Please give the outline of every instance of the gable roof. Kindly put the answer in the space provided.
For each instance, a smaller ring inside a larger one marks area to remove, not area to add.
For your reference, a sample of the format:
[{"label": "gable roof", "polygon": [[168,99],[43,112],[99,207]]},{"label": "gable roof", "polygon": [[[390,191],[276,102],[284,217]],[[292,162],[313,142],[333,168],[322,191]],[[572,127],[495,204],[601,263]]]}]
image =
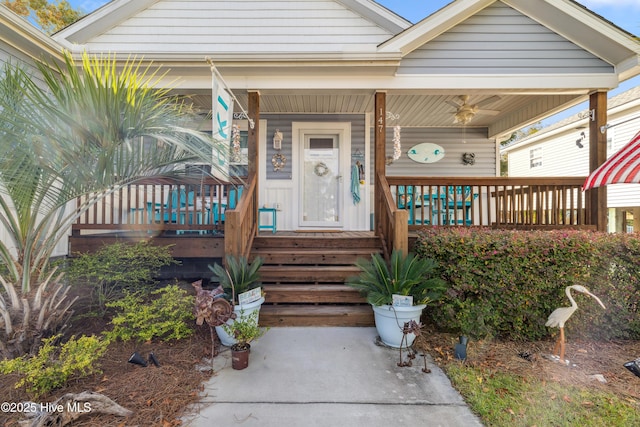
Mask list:
[{"label": "gable roof", "polygon": [[570,42],[615,67],[621,82],[640,73],[640,42],[632,40],[631,35],[573,0],[548,0],[542,1],[520,0],[456,0],[413,26],[388,40],[379,47],[380,52],[399,52],[406,56],[478,13],[495,4],[502,4],[514,9]]},{"label": "gable roof", "polygon": [[[211,58],[231,88],[237,91],[260,90],[266,111],[276,113],[326,113],[326,104],[339,113],[372,112],[372,94],[376,91],[388,91],[387,108],[402,115],[402,125],[420,127],[458,127],[453,118],[461,99],[468,99],[471,106],[493,99],[489,107],[494,114],[477,114],[467,126],[485,127],[489,136],[502,136],[584,101],[593,92],[614,89],[623,80],[640,74],[640,43],[630,35],[571,0],[456,0],[413,26],[371,0],[115,0],[54,36],[77,55],[84,51],[96,53],[116,52],[122,59],[132,54],[168,68],[164,82],[182,93],[199,94],[202,106],[210,105],[211,71],[204,58]],[[345,97],[340,103],[332,101],[335,96]],[[299,103],[299,96],[310,102]]]},{"label": "gable roof", "polygon": [[173,0],[115,0],[56,34],[54,39],[71,43],[69,47],[76,51],[85,48],[97,50],[116,46],[119,53],[180,54],[185,57],[191,54],[200,58],[204,55],[226,56],[259,55],[268,56],[270,60],[279,56],[343,54],[376,54],[375,49],[378,44],[412,24],[371,0],[274,0],[270,1],[240,0],[214,0],[202,2],[188,2]]},{"label": "gable roof", "polygon": [[0,34],[9,36],[0,38],[2,42],[9,45],[26,56],[37,61],[55,59],[61,60],[61,48],[59,44],[25,20],[3,5],[0,5]]}]

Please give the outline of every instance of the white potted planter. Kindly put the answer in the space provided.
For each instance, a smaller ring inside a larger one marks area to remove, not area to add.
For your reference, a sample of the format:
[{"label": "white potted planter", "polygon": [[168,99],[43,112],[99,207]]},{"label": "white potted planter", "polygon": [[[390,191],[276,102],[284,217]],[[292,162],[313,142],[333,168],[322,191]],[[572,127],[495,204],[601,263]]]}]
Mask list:
[{"label": "white potted planter", "polygon": [[394,348],[407,347],[412,345],[416,336],[412,333],[407,334],[406,340],[403,344],[403,327],[405,323],[412,320],[419,324],[422,312],[427,304],[422,304],[408,307],[397,307],[389,305],[376,306],[372,304],[376,328],[382,342],[386,345]]},{"label": "white potted planter", "polygon": [[[245,318],[251,315],[254,311],[258,311],[257,319],[259,322],[259,311],[261,307],[265,300],[263,297],[258,300],[251,303],[240,305],[234,305],[234,312],[238,318]],[[227,333],[222,326],[216,326],[215,329],[218,336],[222,344],[229,347],[236,343],[236,339]],[[230,325],[235,321],[231,319],[225,322]]]},{"label": "white potted planter", "polygon": [[[259,311],[261,306],[265,300],[261,294],[259,279],[259,270],[263,263],[261,258],[257,257],[249,264],[247,257],[236,257],[228,255],[225,258],[226,262],[224,267],[219,264],[209,265],[209,268],[213,273],[212,281],[218,282],[226,295],[227,300],[234,305],[234,312],[237,317],[246,317],[255,311]],[[226,346],[230,346],[236,343],[235,338],[229,335],[222,326],[216,326],[216,332],[222,344]],[[232,324],[234,320],[230,319],[226,324]]]},{"label": "white potted planter", "polygon": [[445,282],[436,275],[437,264],[432,259],[416,257],[412,252],[405,256],[400,251],[394,250],[388,262],[378,253],[372,254],[371,260],[361,259],[355,262],[360,271],[360,275],[349,278],[346,283],[361,292],[373,308],[376,328],[382,342],[387,346],[398,348],[412,345],[417,336],[412,332],[408,333],[403,343],[403,329],[405,323],[412,321],[419,325],[422,312],[428,303],[440,297],[446,288]]}]

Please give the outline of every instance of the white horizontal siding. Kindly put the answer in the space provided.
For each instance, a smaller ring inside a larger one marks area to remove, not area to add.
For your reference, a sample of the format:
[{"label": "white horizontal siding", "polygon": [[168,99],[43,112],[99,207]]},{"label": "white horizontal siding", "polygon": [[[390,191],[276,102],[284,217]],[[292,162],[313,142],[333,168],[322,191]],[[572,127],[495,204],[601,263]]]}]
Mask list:
[{"label": "white horizontal siding", "polygon": [[508,176],[512,176],[516,177],[521,176],[529,176],[529,149],[521,149],[508,152]]},{"label": "white horizontal siding", "polygon": [[[549,140],[545,140],[535,144],[531,144],[521,149],[509,152],[509,177],[577,176],[584,176],[588,175],[588,163],[589,149],[587,140],[582,141],[583,148],[579,148],[576,144],[576,140],[580,137],[581,130],[575,130]],[[542,165],[534,168],[530,168],[530,151],[542,146]]]},{"label": "white horizontal siding", "polygon": [[[640,107],[636,107],[633,110],[627,111],[625,115],[610,121],[609,124],[615,126],[608,130],[608,135],[612,140],[612,150],[607,154],[610,156],[621,149],[624,146],[640,131]],[[640,186],[636,184],[622,184],[618,185],[608,185],[607,192],[608,207],[612,208],[619,207],[636,207],[640,206]]]},{"label": "white horizontal siding", "polygon": [[[17,50],[3,43],[0,46],[0,67],[4,67],[4,64],[8,63],[23,69],[40,85],[44,84],[39,71],[32,58]],[[56,257],[67,255],[68,251],[68,239],[65,235],[56,246],[52,255]],[[11,242],[11,239],[5,227],[0,223],[0,239],[6,243]],[[8,246],[15,252],[15,247],[10,245]],[[68,235],[70,231],[64,234]]]},{"label": "white horizontal siding", "polygon": [[[587,176],[589,172],[589,129],[571,129],[562,133],[548,137],[536,143],[527,145],[518,149],[514,149],[508,153],[509,176],[513,177],[530,176]],[[607,131],[607,137],[611,140],[608,151],[609,157],[629,142],[640,129],[640,106],[635,106],[609,119],[609,125],[613,126]],[[607,185],[607,207],[612,208],[627,208],[640,206],[640,186],[633,184]],[[530,150],[541,146],[543,150],[543,166],[530,169]],[[579,148],[576,143],[583,131],[585,132],[585,139],[581,141],[583,148]]]},{"label": "white horizontal siding", "polygon": [[374,47],[391,36],[390,32],[332,0],[289,0],[267,1],[236,0],[216,1],[172,0],[159,2],[126,20],[116,27],[91,40],[86,44],[94,51],[149,52],[179,52],[184,53],[205,52],[212,55],[216,53],[323,52],[338,52],[354,49],[347,46],[369,45]]},{"label": "white horizontal siding", "polygon": [[514,73],[532,74],[537,73],[595,73],[612,72],[612,66],[528,17],[500,2],[496,2],[482,11],[434,39],[405,57],[399,70],[400,74],[432,74],[451,73],[468,74],[475,73],[484,74],[495,73],[499,74]]},{"label": "white horizontal siding", "polygon": [[17,66],[26,71],[36,82],[42,83],[43,81],[41,78],[40,73],[33,59],[22,52],[10,46],[0,42],[0,67],[7,63]]}]

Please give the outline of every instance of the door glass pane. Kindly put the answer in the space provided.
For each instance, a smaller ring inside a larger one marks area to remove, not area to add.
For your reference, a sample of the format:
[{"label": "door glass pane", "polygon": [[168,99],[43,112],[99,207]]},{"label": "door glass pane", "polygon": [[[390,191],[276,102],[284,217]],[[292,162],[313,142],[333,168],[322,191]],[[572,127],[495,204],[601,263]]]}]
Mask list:
[{"label": "door glass pane", "polygon": [[324,135],[315,137],[310,136],[305,138],[303,184],[303,198],[302,220],[309,225],[331,225],[339,222],[339,199],[338,195],[339,181],[339,167],[338,140],[337,136],[329,136]]}]

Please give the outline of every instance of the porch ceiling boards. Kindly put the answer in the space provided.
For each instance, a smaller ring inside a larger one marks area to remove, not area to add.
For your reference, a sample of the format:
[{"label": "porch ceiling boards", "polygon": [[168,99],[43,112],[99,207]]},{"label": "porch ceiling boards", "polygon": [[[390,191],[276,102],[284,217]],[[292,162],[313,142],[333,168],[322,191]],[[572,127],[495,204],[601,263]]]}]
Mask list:
[{"label": "porch ceiling boards", "polygon": [[[374,113],[374,97],[372,91],[342,91],[333,93],[313,91],[306,93],[299,91],[276,92],[261,90],[261,114],[319,114],[332,113],[355,114]],[[451,103],[461,104],[460,95],[469,95],[468,104],[473,105],[481,102],[497,94],[475,90],[457,94],[413,94],[391,91],[387,93],[387,110],[399,116],[398,122],[392,122],[404,127],[462,127],[454,122],[454,115],[456,110]],[[536,106],[544,105],[547,111],[588,99],[587,95],[577,94],[505,94],[498,94],[499,99],[486,105],[482,105],[482,109],[499,111],[500,113],[491,115],[480,112],[468,123],[466,127],[483,127],[490,128],[516,114],[523,120],[535,121],[541,119],[536,114]],[[207,111],[211,108],[211,94],[200,93],[188,96],[196,108]],[[248,98],[246,91],[236,91],[235,96],[246,111]],[[240,108],[236,106],[236,111],[240,113]]]}]

